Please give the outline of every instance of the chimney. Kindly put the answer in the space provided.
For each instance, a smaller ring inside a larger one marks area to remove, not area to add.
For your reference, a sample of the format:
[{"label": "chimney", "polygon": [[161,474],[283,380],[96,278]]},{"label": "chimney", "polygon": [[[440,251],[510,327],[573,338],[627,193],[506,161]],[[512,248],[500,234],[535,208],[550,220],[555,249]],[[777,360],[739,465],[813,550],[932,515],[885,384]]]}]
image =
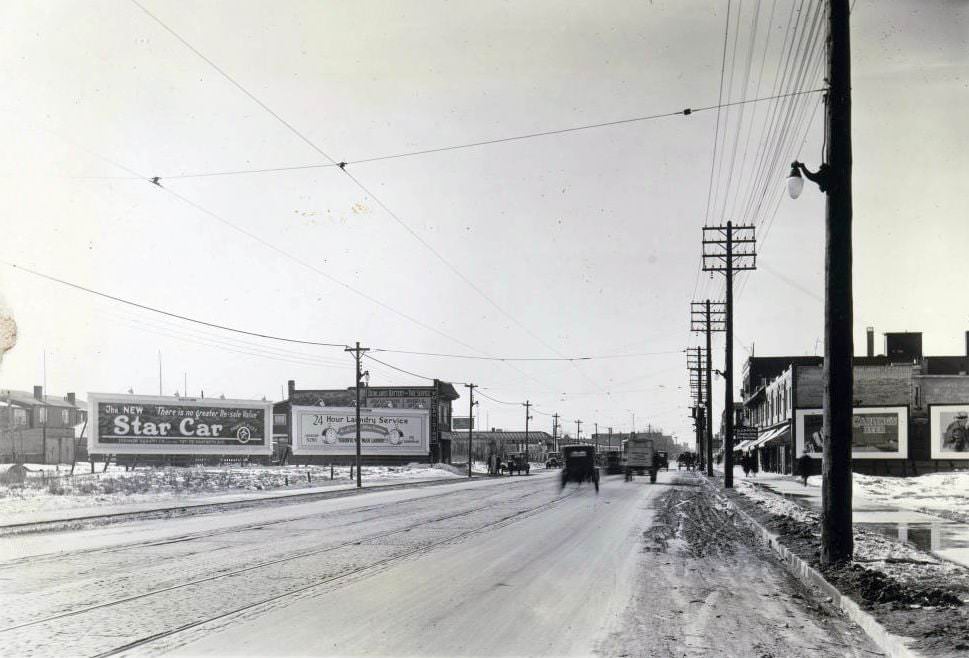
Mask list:
[{"label": "chimney", "polygon": [[[867,335],[867,357],[874,357],[874,327],[867,327],[866,331]],[[969,332],[967,332],[967,340],[969,340]]]},{"label": "chimney", "polygon": [[76,406],[76,397],[74,392],[68,392],[66,396],[66,399],[72,406]]},{"label": "chimney", "polygon": [[43,387],[35,385],[33,388],[33,394],[34,398],[38,400],[43,401]]},{"label": "chimney", "polygon": [[295,380],[288,380],[288,395],[287,399],[291,399],[293,398],[293,394],[295,390]]}]

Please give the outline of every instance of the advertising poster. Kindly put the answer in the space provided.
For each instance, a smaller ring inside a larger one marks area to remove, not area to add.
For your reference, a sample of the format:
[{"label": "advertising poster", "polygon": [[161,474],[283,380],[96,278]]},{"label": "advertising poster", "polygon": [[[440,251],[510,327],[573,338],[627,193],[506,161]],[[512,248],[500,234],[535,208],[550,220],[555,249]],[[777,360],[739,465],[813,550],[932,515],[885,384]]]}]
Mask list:
[{"label": "advertising poster", "polygon": [[[908,408],[904,406],[894,407],[856,407],[853,411],[852,459],[907,459],[908,419]],[[821,409],[797,409],[795,415],[795,437],[796,457],[801,455],[806,446],[809,456],[820,459],[822,455],[822,431],[823,418]]]},{"label": "advertising poster", "polygon": [[932,459],[969,459],[969,404],[946,404],[942,405],[929,405],[931,455]]},{"label": "advertising poster", "polygon": [[179,398],[89,393],[91,431],[88,448],[91,454],[202,455],[272,455],[271,430],[272,403],[263,401]]},{"label": "advertising poster", "polygon": [[[361,455],[426,456],[429,452],[430,415],[428,410],[408,409],[376,408],[361,410]],[[347,456],[356,454],[356,410],[352,408],[293,406],[292,419],[293,436],[292,451],[294,455],[318,455]]]}]

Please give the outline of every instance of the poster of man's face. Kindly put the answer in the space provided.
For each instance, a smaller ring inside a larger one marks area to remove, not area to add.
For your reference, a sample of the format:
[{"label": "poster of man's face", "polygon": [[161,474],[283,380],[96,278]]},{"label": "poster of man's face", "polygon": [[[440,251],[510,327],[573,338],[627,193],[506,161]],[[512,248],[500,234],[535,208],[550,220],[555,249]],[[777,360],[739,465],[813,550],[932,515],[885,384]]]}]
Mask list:
[{"label": "poster of man's face", "polygon": [[969,459],[969,405],[930,405],[930,429],[932,457],[936,459],[946,458]]}]

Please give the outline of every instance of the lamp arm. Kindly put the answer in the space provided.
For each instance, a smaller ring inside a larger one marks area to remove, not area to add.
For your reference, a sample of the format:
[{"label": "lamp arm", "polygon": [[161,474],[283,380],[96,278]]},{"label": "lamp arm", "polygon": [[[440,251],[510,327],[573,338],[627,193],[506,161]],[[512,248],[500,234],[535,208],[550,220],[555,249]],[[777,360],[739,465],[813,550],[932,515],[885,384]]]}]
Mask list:
[{"label": "lamp arm", "polygon": [[807,179],[818,185],[820,191],[827,192],[829,188],[830,176],[830,166],[826,163],[822,163],[816,172],[811,172],[802,162],[796,161],[792,163],[792,167],[797,167],[804,175]]}]

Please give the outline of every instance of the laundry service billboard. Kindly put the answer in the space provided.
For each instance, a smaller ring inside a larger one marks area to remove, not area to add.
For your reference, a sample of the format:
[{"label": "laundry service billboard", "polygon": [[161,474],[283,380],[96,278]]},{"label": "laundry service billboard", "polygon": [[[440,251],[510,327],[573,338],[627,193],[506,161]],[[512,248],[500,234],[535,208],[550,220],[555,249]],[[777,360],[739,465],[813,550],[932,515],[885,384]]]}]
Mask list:
[{"label": "laundry service billboard", "polygon": [[186,454],[223,455],[272,455],[272,403],[260,401],[180,398],[89,393],[90,412],[89,417],[90,431],[88,449],[91,454],[139,454],[162,455]]},{"label": "laundry service billboard", "polygon": [[[427,456],[429,452],[430,417],[427,409],[374,408],[360,410],[361,455],[373,455]],[[356,408],[350,407],[292,406],[291,426],[293,431],[292,454],[297,455],[315,455],[344,456],[356,454]]]}]

